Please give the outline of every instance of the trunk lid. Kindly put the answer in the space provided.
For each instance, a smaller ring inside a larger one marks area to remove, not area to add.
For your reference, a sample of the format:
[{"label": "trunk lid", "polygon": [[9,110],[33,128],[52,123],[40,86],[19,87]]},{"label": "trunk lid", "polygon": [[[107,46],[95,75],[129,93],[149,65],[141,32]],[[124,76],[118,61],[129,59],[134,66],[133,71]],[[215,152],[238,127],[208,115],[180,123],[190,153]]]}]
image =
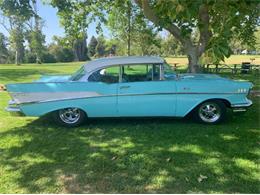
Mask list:
[{"label": "trunk lid", "polygon": [[33,82],[63,82],[70,81],[71,75],[43,75],[37,80]]}]

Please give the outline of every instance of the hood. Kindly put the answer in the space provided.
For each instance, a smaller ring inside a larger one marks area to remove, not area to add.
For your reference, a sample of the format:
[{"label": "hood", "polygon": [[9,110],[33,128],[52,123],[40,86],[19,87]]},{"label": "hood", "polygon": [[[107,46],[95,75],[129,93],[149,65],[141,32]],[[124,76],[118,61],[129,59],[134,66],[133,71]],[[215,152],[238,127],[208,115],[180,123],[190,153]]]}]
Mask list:
[{"label": "hood", "polygon": [[62,82],[69,81],[71,77],[71,75],[43,75],[45,76],[41,76],[40,79],[39,79],[34,82]]}]

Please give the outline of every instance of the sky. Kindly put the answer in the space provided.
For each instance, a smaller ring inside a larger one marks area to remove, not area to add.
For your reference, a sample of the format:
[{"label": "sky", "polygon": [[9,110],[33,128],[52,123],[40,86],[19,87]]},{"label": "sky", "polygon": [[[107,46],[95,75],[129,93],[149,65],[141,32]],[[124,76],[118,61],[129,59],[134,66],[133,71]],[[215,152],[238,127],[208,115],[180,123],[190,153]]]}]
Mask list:
[{"label": "sky", "polygon": [[[60,36],[64,36],[64,31],[63,27],[59,24],[59,19],[57,15],[57,9],[52,7],[52,6],[46,4],[42,4],[42,2],[41,1],[37,1],[38,14],[39,14],[44,21],[43,32],[43,33],[46,37],[46,43],[48,44],[52,41],[52,37],[55,35]],[[89,25],[87,33],[88,33],[88,42],[90,39],[92,35],[97,36],[96,29],[96,25],[97,24],[93,23]],[[110,37],[110,33],[108,29],[103,26],[103,33],[105,37]],[[2,32],[7,36],[8,36],[8,32],[0,25],[0,32]]]}]

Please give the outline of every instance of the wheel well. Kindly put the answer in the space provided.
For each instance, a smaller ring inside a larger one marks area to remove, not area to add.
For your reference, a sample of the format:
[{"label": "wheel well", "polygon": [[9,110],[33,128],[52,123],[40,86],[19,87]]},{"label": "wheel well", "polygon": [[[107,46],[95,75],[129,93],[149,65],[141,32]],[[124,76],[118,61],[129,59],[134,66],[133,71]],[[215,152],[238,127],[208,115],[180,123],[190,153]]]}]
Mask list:
[{"label": "wheel well", "polygon": [[[60,108],[47,113],[47,114],[51,114],[56,112],[62,109],[70,108],[72,107],[66,107],[64,108]],[[81,108],[79,107],[74,107],[72,108],[77,108],[78,109],[84,113],[86,117],[88,117],[87,112]]]},{"label": "wheel well", "polygon": [[200,105],[204,103],[205,102],[210,101],[222,101],[225,105],[226,107],[230,108],[231,106],[231,104],[228,100],[220,98],[211,98],[213,99],[208,99],[203,101],[203,102],[201,102],[196,106],[187,114],[186,115],[186,116],[190,116],[198,107]]},{"label": "wheel well", "polygon": [[231,104],[228,100],[220,98],[215,98],[211,99],[208,99],[200,103],[199,105],[205,102],[210,101],[216,101],[214,100],[222,101],[225,105],[226,107],[230,108],[231,106]]}]

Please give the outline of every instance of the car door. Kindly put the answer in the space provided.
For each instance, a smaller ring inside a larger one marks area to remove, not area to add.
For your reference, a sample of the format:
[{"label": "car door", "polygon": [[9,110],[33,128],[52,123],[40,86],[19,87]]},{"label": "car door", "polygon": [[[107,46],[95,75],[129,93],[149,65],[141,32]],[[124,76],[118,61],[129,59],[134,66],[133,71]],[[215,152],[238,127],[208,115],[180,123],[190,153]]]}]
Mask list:
[{"label": "car door", "polygon": [[112,66],[114,67],[110,67],[103,69],[98,70],[92,73],[88,78],[88,82],[86,86],[86,91],[93,91],[94,93],[93,98],[88,98],[85,103],[86,109],[89,117],[114,117],[118,115],[117,108],[117,93],[119,78],[119,66]]},{"label": "car door", "polygon": [[131,66],[122,66],[122,81],[118,85],[118,115],[121,116],[175,116],[176,90],[175,81],[160,80],[160,71],[155,71],[160,69],[160,65],[133,65]]}]

